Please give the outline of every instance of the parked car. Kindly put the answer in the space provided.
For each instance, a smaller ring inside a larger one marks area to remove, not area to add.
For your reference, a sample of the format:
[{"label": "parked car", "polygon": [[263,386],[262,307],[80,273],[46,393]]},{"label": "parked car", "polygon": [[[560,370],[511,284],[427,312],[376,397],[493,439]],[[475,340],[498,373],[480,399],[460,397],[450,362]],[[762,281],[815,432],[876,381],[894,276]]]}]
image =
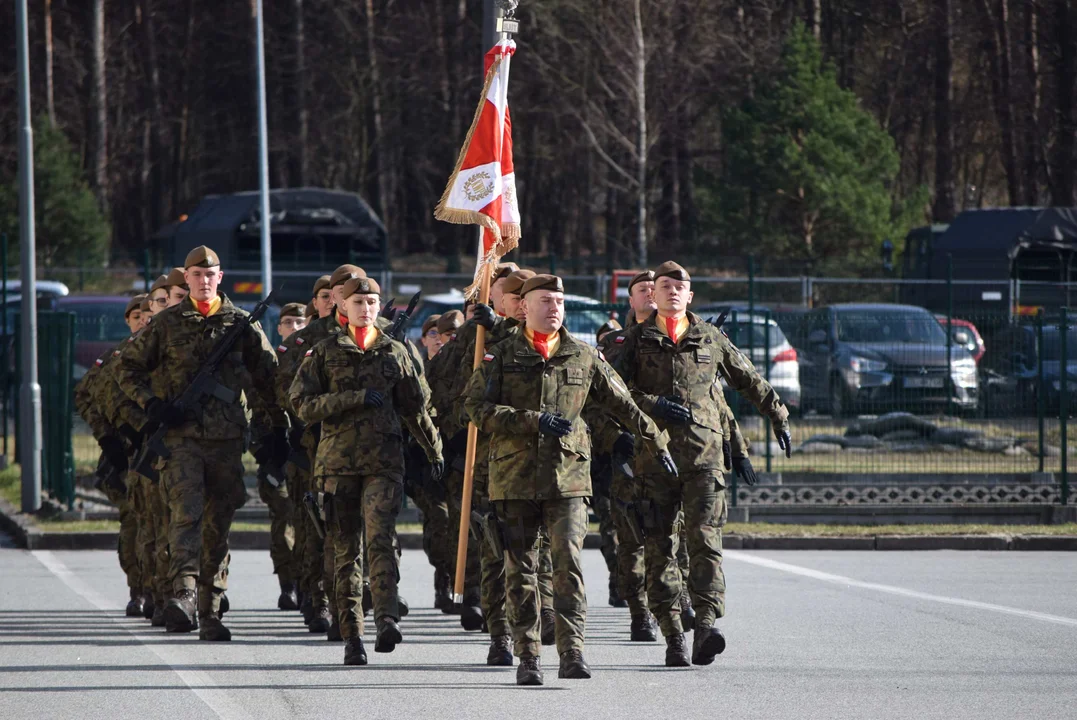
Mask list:
[{"label": "parked car", "polygon": [[841,304],[813,310],[807,317],[806,345],[798,350],[803,403],[838,417],[861,411],[884,412],[895,410],[943,410],[951,402],[961,412],[974,412],[978,406],[979,383],[975,361],[966,348],[954,345],[950,350],[951,364],[947,366],[947,335],[934,317],[925,309],[913,306],[878,304]]},{"label": "parked car", "polygon": [[128,296],[88,296],[69,296],[57,298],[54,310],[75,313],[76,334],[73,375],[74,380],[78,381],[99,356],[130,335],[130,331],[124,319],[124,311],[130,299]]},{"label": "parked car", "polygon": [[[574,337],[593,346],[597,345],[595,335],[596,330],[609,320],[610,313],[601,309],[588,309],[589,305],[601,306],[601,302],[585,296],[565,294],[566,313],[564,325]],[[423,297],[408,328],[407,337],[417,344],[420,340],[422,325],[431,315],[440,314],[453,309],[462,310],[464,305],[464,294],[454,288],[451,292]]]},{"label": "parked car", "polygon": [[[1039,393],[1042,387],[1046,412],[1057,413],[1060,404],[1062,375],[1061,356],[1061,333],[1058,325],[1043,325],[1042,386],[1040,382],[1040,348],[1035,326],[1018,324],[1005,328],[995,334],[981,364],[981,383],[983,390],[983,407],[986,414],[993,417],[1018,414],[1031,415],[1037,412]],[[1066,335],[1067,345],[1067,393],[1069,407],[1077,409],[1077,328],[1069,328]]]},{"label": "parked car", "polygon": [[[972,356],[977,365],[986,352],[983,338],[974,324],[966,320],[955,318],[950,319],[952,339],[955,344],[963,346]],[[945,331],[947,320],[946,316],[936,314],[936,318]]]},{"label": "parked car", "polygon": [[[51,300],[69,295],[69,288],[63,282],[44,280],[38,280],[34,282],[36,295],[39,301],[46,298]],[[21,280],[8,280],[6,286],[7,299],[8,303],[15,302],[21,302]]]}]

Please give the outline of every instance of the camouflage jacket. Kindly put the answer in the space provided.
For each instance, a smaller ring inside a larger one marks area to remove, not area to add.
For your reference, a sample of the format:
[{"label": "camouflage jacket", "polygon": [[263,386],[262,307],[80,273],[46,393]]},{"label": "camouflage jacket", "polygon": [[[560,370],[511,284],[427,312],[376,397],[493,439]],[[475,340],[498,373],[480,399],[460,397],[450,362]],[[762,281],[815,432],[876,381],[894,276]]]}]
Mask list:
[{"label": "camouflage jacket", "polygon": [[434,358],[427,362],[424,372],[431,392],[431,399],[435,412],[434,421],[444,440],[449,442],[460,428],[452,416],[453,398],[451,393],[456,376],[458,355],[456,351],[461,344],[458,338],[446,343]]},{"label": "camouflage jacket", "polygon": [[120,345],[103,353],[87,371],[75,388],[74,402],[76,410],[90,427],[94,437],[98,440],[105,436],[115,434],[115,428],[109,420],[106,408],[99,403],[95,396],[95,392],[102,381],[101,377],[102,369],[113,362],[118,354],[119,350],[126,341],[123,341]]},{"label": "camouflage jacket", "polygon": [[[118,428],[127,424],[133,430],[142,430],[149,420],[143,409],[123,392],[119,384],[119,372],[122,367],[122,356],[133,348],[136,340],[145,331],[144,329],[124,340],[111,354],[110,361],[102,364],[100,376],[94,387],[94,399],[103,410],[113,426]],[[155,373],[151,378],[151,384],[156,395],[161,389],[160,375]]]},{"label": "camouflage jacket", "polygon": [[[289,391],[290,401],[300,419],[308,424],[321,423],[321,433],[312,473],[316,477],[339,475],[386,475],[402,482],[404,464],[402,420],[431,461],[440,459],[442,446],[427,410],[428,390],[415,370],[411,355],[403,344],[380,334],[368,351],[360,350],[347,332],[323,340],[307,352]],[[382,408],[368,408],[363,405],[365,390],[377,390],[385,397]]]},{"label": "camouflage jacket", "polygon": [[[223,295],[219,311],[210,317],[203,317],[189,300],[157,314],[145,332],[139,335],[119,359],[118,383],[123,392],[143,409],[154,396],[166,401],[174,400],[186,389],[224,333],[246,314]],[[207,397],[199,411],[188,410],[188,421],[169,431],[168,436],[221,440],[244,439],[248,424],[247,411],[251,413],[252,436],[257,443],[275,427],[284,427],[286,421],[273,396],[273,375],[276,368],[276,358],[260,328],[255,324],[236,342],[217,374],[217,381],[235,393],[237,400],[228,404],[215,397]]]},{"label": "camouflage jacket", "polygon": [[[562,328],[560,344],[555,354],[545,362],[520,332],[489,350],[467,385],[464,400],[468,416],[483,432],[490,433],[489,454],[490,463],[489,492],[491,500],[518,499],[541,500],[591,495],[589,432],[581,414],[586,404],[593,404],[622,423],[644,442],[640,454],[655,455],[667,446],[668,439],[634,403],[628,390],[596,350],[576,340]],[[573,423],[573,430],[566,437],[557,438],[539,433],[539,419],[542,412],[559,413]]]},{"label": "camouflage jacket", "polygon": [[334,312],[330,316],[313,320],[305,327],[283,340],[277,348],[278,365],[275,373],[274,384],[277,403],[294,419],[295,413],[290,403],[289,394],[291,385],[307,351],[326,338],[341,334],[342,330]]},{"label": "camouflage jacket", "polygon": [[[786,419],[789,415],[775,391],[758,373],[750,361],[734,347],[720,331],[689,312],[689,327],[676,345],[660,331],[655,322],[657,314],[628,331],[618,362],[618,369],[640,407],[651,414],[659,397],[679,398],[690,409],[692,418],[686,426],[671,425],[661,417],[657,419],[659,426],[670,431],[672,437],[671,452],[681,472],[724,468],[722,443],[729,433],[728,417],[723,424],[723,414],[728,412],[719,378],[723,379],[755,405],[759,411],[774,422]],[[652,459],[637,454],[636,469],[637,475],[662,473],[661,466]]]}]

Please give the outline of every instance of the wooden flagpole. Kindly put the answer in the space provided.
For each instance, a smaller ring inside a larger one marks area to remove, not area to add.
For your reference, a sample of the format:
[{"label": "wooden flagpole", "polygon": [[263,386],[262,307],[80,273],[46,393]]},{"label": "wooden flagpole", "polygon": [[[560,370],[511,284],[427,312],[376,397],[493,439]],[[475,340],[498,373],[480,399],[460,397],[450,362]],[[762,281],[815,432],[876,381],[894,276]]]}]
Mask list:
[{"label": "wooden flagpole", "polygon": [[[460,524],[458,532],[458,540],[454,586],[453,602],[457,605],[462,604],[463,598],[470,524],[475,462],[477,451],[478,429],[474,422],[469,421],[461,502]],[[484,262],[481,268],[481,280],[479,302],[483,304],[489,304],[492,271],[494,266],[490,263]],[[475,351],[473,358],[473,371],[478,369],[485,354],[486,328],[479,324],[476,328]],[[480,252],[482,247],[484,229],[480,226],[478,231]]]}]

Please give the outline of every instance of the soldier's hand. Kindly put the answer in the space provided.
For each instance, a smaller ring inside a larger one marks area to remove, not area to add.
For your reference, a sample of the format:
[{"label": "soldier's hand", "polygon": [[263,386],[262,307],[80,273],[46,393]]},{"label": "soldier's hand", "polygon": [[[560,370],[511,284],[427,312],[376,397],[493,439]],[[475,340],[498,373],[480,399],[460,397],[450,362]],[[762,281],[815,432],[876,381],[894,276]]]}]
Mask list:
[{"label": "soldier's hand", "polygon": [[778,442],[779,446],[785,453],[787,458],[791,457],[792,448],[791,444],[790,427],[787,420],[773,424],[774,433]]},{"label": "soldier's hand", "polygon": [[635,440],[633,435],[628,432],[622,432],[614,443],[612,448],[614,455],[623,458],[630,458],[634,457],[635,451]]},{"label": "soldier's hand", "polygon": [[288,443],[291,448],[296,451],[303,451],[302,438],[305,428],[306,427],[297,421],[290,429],[288,435]]},{"label": "soldier's hand", "polygon": [[671,422],[682,424],[688,423],[691,418],[690,410],[685,406],[666,397],[659,397],[654,406],[655,413],[661,417]]},{"label": "soldier's hand", "polygon": [[493,329],[495,322],[495,314],[491,306],[479,303],[474,306],[473,319],[475,323],[483,327],[488,331]]},{"label": "soldier's hand", "polygon": [[675,477],[679,475],[678,469],[673,459],[668,451],[661,451],[658,457],[663,467],[667,473]]},{"label": "soldier's hand", "polygon": [[384,404],[384,395],[379,391],[372,389],[367,389],[364,394],[363,403],[364,406],[370,408],[381,408]]},{"label": "soldier's hand", "polygon": [[569,420],[551,413],[544,412],[540,414],[539,423],[539,429],[541,433],[557,437],[563,437],[569,434],[572,429],[572,424]]},{"label": "soldier's hand", "polygon": [[739,478],[743,479],[746,484],[750,486],[755,486],[758,482],[758,477],[748,457],[738,457],[734,456],[732,460],[733,470]]},{"label": "soldier's hand", "polygon": [[126,471],[128,467],[128,461],[127,456],[123,442],[118,436],[109,435],[103,437],[98,441],[103,453],[108,461],[115,469],[121,473]]},{"label": "soldier's hand", "polygon": [[733,469],[732,464],[731,466],[732,450],[731,443],[727,440],[723,440],[722,446],[723,448],[723,458],[725,469],[727,472]]},{"label": "soldier's hand", "polygon": [[440,482],[444,475],[445,469],[445,462],[443,458],[439,457],[434,460],[430,461],[430,477],[435,482]]},{"label": "soldier's hand", "polygon": [[184,413],[170,403],[155,397],[150,399],[145,408],[147,416],[153,421],[166,427],[176,427],[183,424],[185,421]]},{"label": "soldier's hand", "polygon": [[272,433],[267,436],[268,441],[273,449],[273,454],[272,459],[275,466],[282,468],[288,459],[290,448],[287,435],[287,429],[282,427],[278,427],[273,429]]}]

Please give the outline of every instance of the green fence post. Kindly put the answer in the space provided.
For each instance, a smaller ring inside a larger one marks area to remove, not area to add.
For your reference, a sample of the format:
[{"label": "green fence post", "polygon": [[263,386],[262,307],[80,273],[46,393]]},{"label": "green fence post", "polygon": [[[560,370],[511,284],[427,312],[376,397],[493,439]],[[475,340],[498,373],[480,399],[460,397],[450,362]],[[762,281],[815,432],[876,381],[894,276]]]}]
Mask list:
[{"label": "green fence post", "polygon": [[144,249],[143,258],[145,291],[148,295],[152,284],[150,265],[150,253],[148,247]]},{"label": "green fence post", "polygon": [[1046,401],[1044,383],[1044,353],[1043,349],[1044,321],[1044,311],[1041,307],[1037,313],[1037,408],[1039,455],[1039,472],[1044,472],[1045,426]]},{"label": "green fence post", "polygon": [[3,333],[3,340],[0,346],[0,377],[3,385],[1,391],[3,402],[3,416],[2,421],[3,443],[3,463],[6,468],[9,450],[8,443],[8,418],[10,411],[9,403],[10,397],[10,378],[8,370],[9,364],[8,348],[9,338],[8,332],[9,322],[7,307],[8,251],[8,241],[7,234],[3,232],[0,236],[0,266],[2,290],[2,299]]},{"label": "green fence post", "polygon": [[[771,319],[771,312],[767,310],[764,317],[764,337],[765,341],[764,360],[765,378],[769,385],[771,378],[771,336],[769,323]],[[764,423],[765,461],[766,472],[772,472],[772,448],[766,426],[766,422]]]},{"label": "green fence post", "polygon": [[1068,405],[1067,398],[1068,393],[1067,382],[1068,371],[1067,367],[1068,359],[1068,310],[1064,306],[1060,311],[1060,323],[1059,327],[1060,345],[1060,394],[1059,403],[1060,437],[1061,483],[1061,504],[1065,506],[1068,502],[1069,486],[1068,488],[1067,445]]},{"label": "green fence post", "polygon": [[557,260],[556,253],[551,251],[549,255],[549,260],[550,274],[557,276]]},{"label": "green fence post", "polygon": [[[738,313],[734,308],[730,314],[728,327],[729,327],[728,337],[733,346],[737,346],[739,332]],[[735,396],[734,400],[730,405],[730,409],[735,419],[739,419],[739,396]]]},{"label": "green fence post", "polygon": [[754,325],[755,285],[755,266],[754,255],[748,255],[748,310],[749,316],[747,325],[748,329],[748,358],[752,358],[754,347],[754,339],[752,329]]},{"label": "green fence post", "polygon": [[952,253],[947,253],[947,354],[946,352],[947,364],[946,384],[948,389],[947,415],[954,416],[953,407],[953,396],[956,390],[956,386],[953,380],[952,350],[953,346],[952,337],[953,299],[953,260]]}]

